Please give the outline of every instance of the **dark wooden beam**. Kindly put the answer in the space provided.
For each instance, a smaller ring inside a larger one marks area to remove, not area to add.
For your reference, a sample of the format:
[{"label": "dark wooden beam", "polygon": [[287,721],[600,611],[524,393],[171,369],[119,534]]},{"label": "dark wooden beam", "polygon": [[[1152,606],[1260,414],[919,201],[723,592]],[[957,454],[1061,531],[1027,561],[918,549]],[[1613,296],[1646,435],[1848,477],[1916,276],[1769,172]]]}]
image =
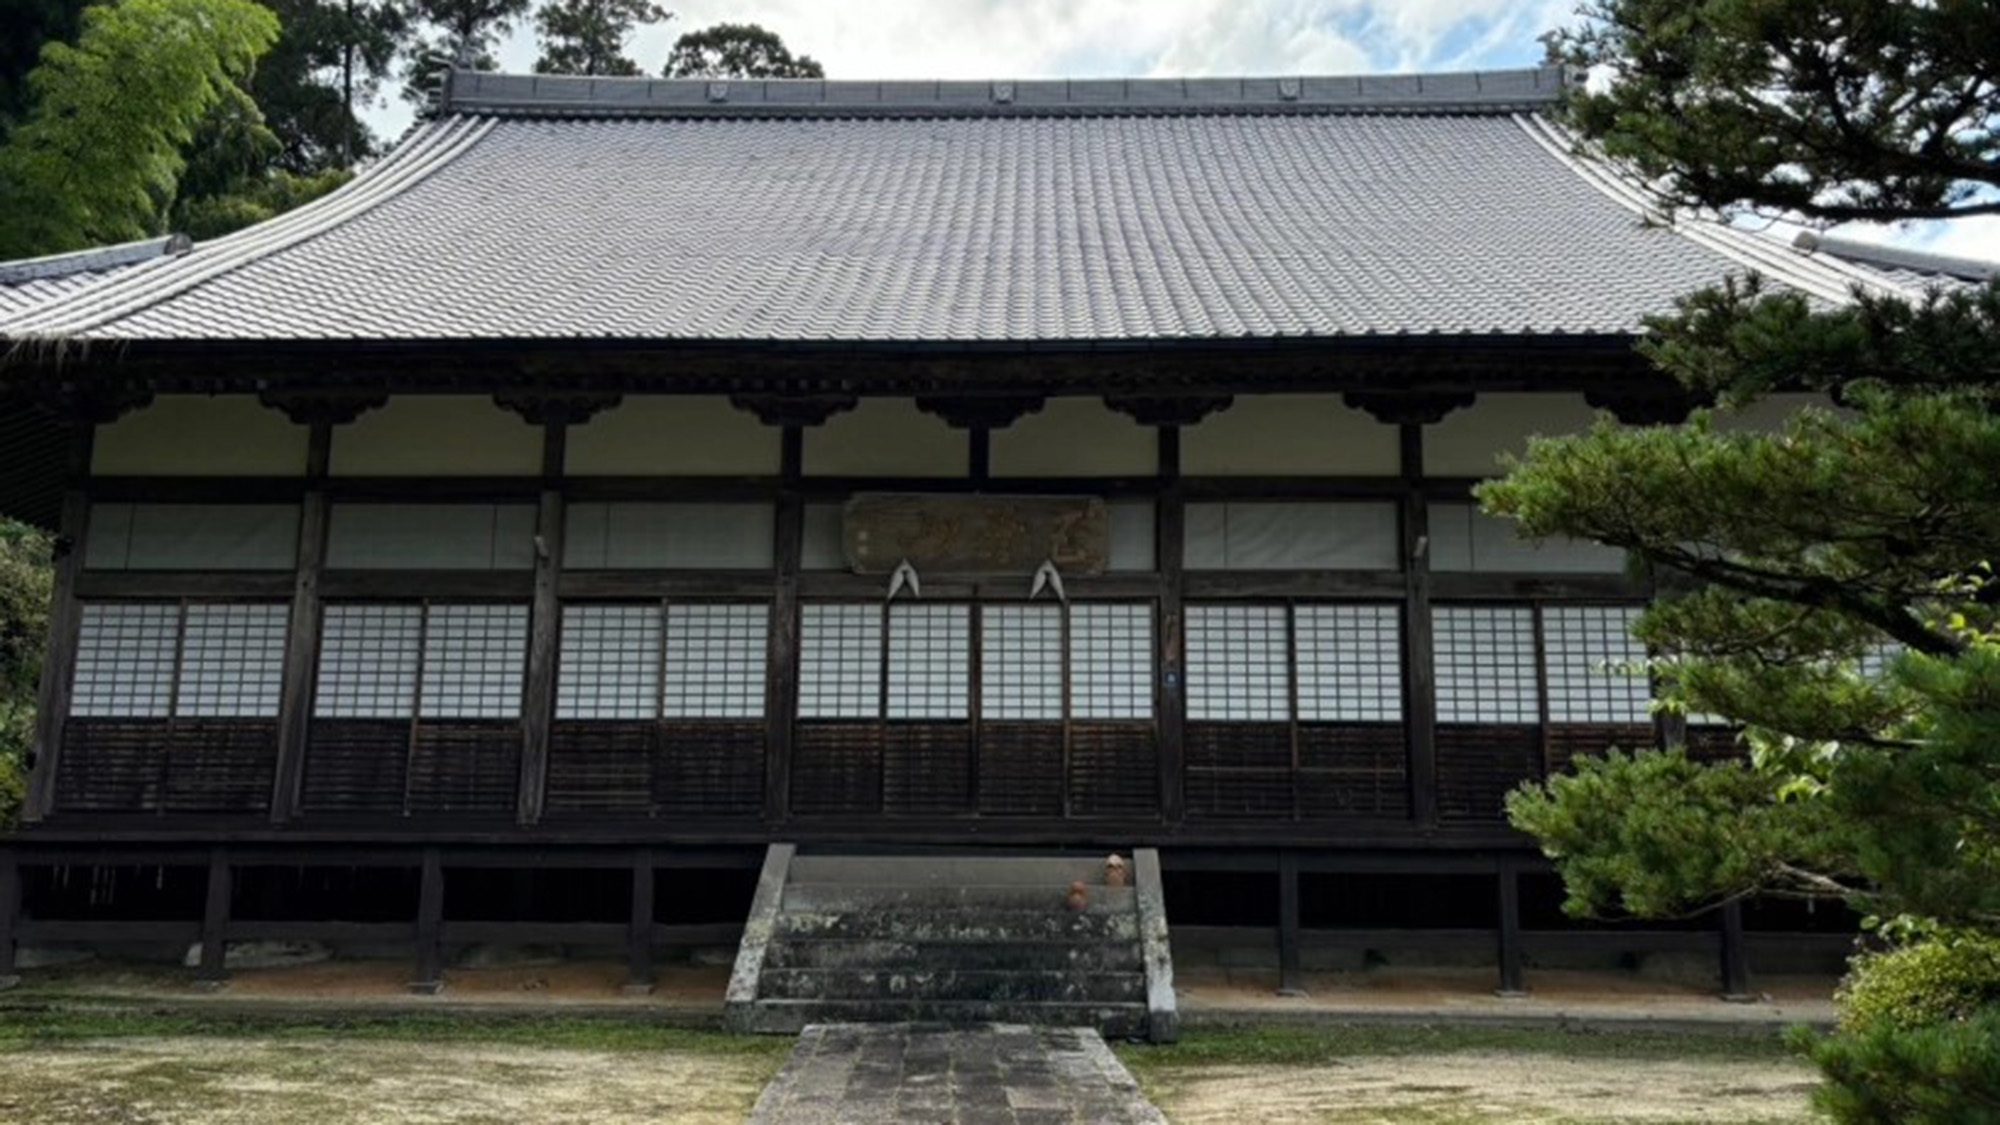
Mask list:
[{"label": "dark wooden beam", "polygon": [[19,984],[16,968],[17,932],[23,898],[20,873],[16,852],[0,848],[0,992]]},{"label": "dark wooden beam", "polygon": [[38,690],[35,734],[29,757],[30,779],[20,818],[30,825],[44,820],[54,808],[63,729],[69,709],[81,619],[77,588],[88,538],[89,504],[86,492],[95,431],[92,423],[79,421],[72,436],[59,532],[54,544],[54,564],[47,640]]},{"label": "dark wooden beam", "polygon": [[1743,914],[1740,899],[1724,903],[1718,912],[1720,971],[1722,999],[1732,1002],[1754,1002],[1746,945]]},{"label": "dark wooden beam", "polygon": [[421,861],[418,913],[415,925],[415,976],[409,987],[409,992],[425,995],[434,995],[442,989],[442,931],[444,907],[444,875],[439,848],[424,848]]},{"label": "dark wooden beam", "polygon": [[1496,930],[1498,968],[1498,994],[1503,997],[1517,997],[1526,995],[1523,967],[1518,868],[1513,862],[1502,860],[1496,874],[1498,899],[1498,922]]},{"label": "dark wooden beam", "polygon": [[1278,876],[1279,908],[1278,942],[1279,950],[1279,975],[1278,994],[1285,996],[1305,996],[1301,975],[1300,910],[1300,869],[1297,853],[1286,849],[1280,852]]},{"label": "dark wooden beam", "polygon": [[1183,661],[1185,500],[1181,487],[1181,433],[1178,426],[1168,425],[1158,427],[1158,470],[1161,484],[1156,515],[1156,566],[1159,576],[1158,694],[1159,770],[1162,820],[1169,825],[1179,824],[1185,817],[1185,690]]},{"label": "dark wooden beam", "polygon": [[287,822],[296,812],[308,738],[319,637],[320,607],[319,584],[325,549],[330,504],[322,486],[329,470],[332,423],[315,422],[310,432],[307,473],[309,488],[302,501],[296,564],[289,617],[280,707],[280,724],[270,816],[275,823]]},{"label": "dark wooden beam", "polygon": [[656,873],[651,850],[641,849],[633,855],[630,913],[627,942],[628,982],[626,988],[627,994],[651,992],[654,985],[652,950],[654,927]]},{"label": "dark wooden beam", "polygon": [[790,793],[797,693],[800,584],[804,529],[804,498],[795,486],[803,475],[803,430],[795,425],[784,428],[781,446],[781,475],[787,483],[776,512],[775,556],[777,567],[767,658],[767,705],[765,821],[776,828],[790,820]]},{"label": "dark wooden beam", "polygon": [[517,812],[522,825],[539,823],[543,810],[548,761],[549,733],[554,714],[561,608],[558,593],[565,538],[565,505],[560,483],[566,455],[567,421],[544,422],[543,476],[545,485],[540,497],[535,540],[535,558],[527,672],[522,711],[523,737]]},{"label": "dark wooden beam", "polygon": [[204,910],[201,928],[201,950],[197,975],[198,982],[210,986],[220,986],[226,979],[226,933],[231,905],[233,874],[228,854],[225,849],[218,847],[211,850],[208,858]]},{"label": "dark wooden beam", "polygon": [[1422,479],[1424,434],[1422,425],[1407,422],[1399,427],[1399,456],[1401,476],[1406,487],[1401,501],[1400,524],[1404,588],[1404,719],[1408,746],[1412,819],[1427,829],[1438,824],[1437,787],[1435,676],[1431,603],[1433,597],[1427,499],[1419,488]]}]

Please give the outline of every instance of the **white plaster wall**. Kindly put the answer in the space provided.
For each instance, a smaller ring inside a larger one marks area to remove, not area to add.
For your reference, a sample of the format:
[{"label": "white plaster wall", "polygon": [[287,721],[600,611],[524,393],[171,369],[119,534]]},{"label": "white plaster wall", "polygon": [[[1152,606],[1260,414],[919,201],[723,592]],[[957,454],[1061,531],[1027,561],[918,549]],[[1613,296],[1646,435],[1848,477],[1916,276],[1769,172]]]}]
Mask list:
[{"label": "white plaster wall", "polygon": [[803,469],[810,476],[912,476],[961,478],[969,474],[969,435],[964,431],[952,429],[941,419],[919,411],[911,399],[864,398],[854,410],[834,415],[826,424],[804,430]]},{"label": "white plaster wall", "polygon": [[329,471],[336,476],[532,476],[541,474],[543,432],[483,396],[395,396],[383,407],[363,413],[353,424],[334,427]]},{"label": "white plaster wall", "polygon": [[1158,431],[1138,424],[1128,416],[1109,409],[1099,398],[1070,397],[1049,399],[1041,411],[1023,417],[1009,427],[991,432],[990,469],[993,476],[1008,477],[1120,477],[1151,476],[1157,472]]},{"label": "white plaster wall", "polygon": [[1598,416],[1581,395],[1505,393],[1479,395],[1472,405],[1449,413],[1440,423],[1423,428],[1425,474],[1433,477],[1483,477],[1499,475],[1501,453],[1523,454],[1530,436],[1555,436],[1587,430]]},{"label": "white plaster wall", "polygon": [[777,475],[780,471],[782,431],[731,405],[725,396],[628,396],[620,405],[568,430],[565,473],[574,476],[714,476]]},{"label": "white plaster wall", "polygon": [[152,404],[97,429],[92,450],[92,473],[109,476],[292,476],[305,474],[310,432],[251,396],[175,396],[160,396]]},{"label": "white plaster wall", "polygon": [[1238,395],[1230,407],[1182,431],[1182,472],[1191,476],[1294,476],[1298,475],[1393,476],[1399,472],[1398,433],[1395,427],[1381,424],[1363,412],[1349,408],[1336,395]]}]

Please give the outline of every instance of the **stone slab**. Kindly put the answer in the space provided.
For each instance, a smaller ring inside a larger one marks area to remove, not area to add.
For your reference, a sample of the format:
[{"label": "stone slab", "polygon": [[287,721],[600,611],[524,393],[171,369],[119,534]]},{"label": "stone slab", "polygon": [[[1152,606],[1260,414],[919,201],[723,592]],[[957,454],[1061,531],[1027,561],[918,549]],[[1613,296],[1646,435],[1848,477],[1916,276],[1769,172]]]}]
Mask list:
[{"label": "stone slab", "polygon": [[1093,1029],[1043,1028],[1004,1024],[958,1027],[916,1024],[821,1024],[805,1029],[785,1066],[760,1097],[749,1125],[834,1125],[853,1121],[876,1125],[931,1125],[938,1122],[990,1122],[994,1125],[1166,1125],[1165,1118],[1143,1097],[1131,1076]]}]

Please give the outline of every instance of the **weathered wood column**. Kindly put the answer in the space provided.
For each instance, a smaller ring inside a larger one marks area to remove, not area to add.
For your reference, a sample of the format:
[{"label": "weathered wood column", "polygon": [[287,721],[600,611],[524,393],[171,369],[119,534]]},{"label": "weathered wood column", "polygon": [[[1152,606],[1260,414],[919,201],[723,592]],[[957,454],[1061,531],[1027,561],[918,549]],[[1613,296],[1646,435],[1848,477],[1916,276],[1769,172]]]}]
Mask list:
[{"label": "weathered wood column", "polygon": [[21,878],[17,855],[11,850],[0,850],[0,992],[17,985],[19,980],[16,970],[17,941],[16,932],[23,901]]},{"label": "weathered wood column", "polygon": [[87,493],[96,428],[151,402],[151,390],[129,387],[100,389],[89,393],[58,396],[40,405],[68,419],[73,426],[58,533],[54,547],[53,578],[47,642],[38,689],[35,733],[29,756],[31,773],[20,819],[26,824],[43,820],[54,810],[64,724],[68,715],[82,613],[75,594],[87,544],[90,509]]},{"label": "weathered wood column", "polygon": [[1519,869],[1514,860],[1503,858],[1498,863],[1497,876],[1498,906],[1498,923],[1496,928],[1498,971],[1498,996],[1510,998],[1526,995],[1523,966],[1519,890]]},{"label": "weathered wood column", "polygon": [[297,815],[309,736],[321,614],[320,582],[324,561],[330,514],[327,490],[334,428],[354,422],[362,413],[385,404],[387,395],[266,393],[261,401],[309,429],[305,490],[302,495],[293,591],[289,612],[281,694],[277,752],[270,812],[273,822],[284,823]]},{"label": "weathered wood column", "polygon": [[798,687],[799,589],[804,537],[804,429],[824,424],[832,415],[853,409],[859,401],[853,396],[738,395],[731,398],[732,405],[781,430],[780,463],[781,488],[775,516],[775,575],[767,650],[764,817],[773,828],[790,820],[790,793]]},{"label": "weathered wood column", "polygon": [[633,855],[631,895],[627,942],[628,980],[624,990],[629,994],[643,994],[652,992],[655,981],[652,952],[655,905],[656,873],[652,850],[641,849]]},{"label": "weathered wood column", "polygon": [[1431,554],[1424,460],[1424,426],[1435,424],[1453,410],[1471,404],[1473,395],[1368,393],[1351,392],[1343,397],[1348,406],[1367,412],[1380,422],[1399,427],[1400,518],[1401,560],[1404,576],[1404,607],[1403,696],[1412,820],[1428,829],[1438,824],[1436,739],[1435,664],[1431,602]]},{"label": "weathered wood column", "polygon": [[1298,853],[1288,849],[1279,853],[1278,877],[1279,881],[1279,973],[1278,994],[1285,996],[1305,996],[1301,978],[1302,962],[1300,914],[1301,877]]},{"label": "weathered wood column", "polygon": [[197,975],[198,984],[217,988],[226,981],[226,929],[230,913],[233,888],[233,871],[225,850],[218,847],[211,849],[208,858],[204,910],[201,928],[201,950]]},{"label": "weathered wood column", "polygon": [[1718,910],[1720,971],[1722,999],[1733,1002],[1750,1002],[1753,998],[1742,905],[1739,900],[1730,900]]},{"label": "weathered wood column", "polygon": [[560,631],[558,585],[562,566],[566,520],[563,483],[569,427],[585,423],[596,413],[619,403],[619,396],[610,394],[520,395],[498,394],[494,402],[543,430],[543,449],[535,544],[533,599],[530,617],[527,676],[522,698],[523,738],[516,815],[522,825],[538,824],[545,808],[550,728],[553,721]]},{"label": "weathered wood column", "polygon": [[414,934],[415,944],[415,974],[408,991],[422,995],[434,995],[442,989],[442,933],[444,906],[444,876],[439,848],[431,847],[422,850],[418,908]]},{"label": "weathered wood column", "polygon": [[1162,820],[1172,826],[1185,820],[1185,722],[1184,605],[1185,493],[1182,476],[1181,440],[1184,429],[1229,406],[1233,400],[1225,395],[1200,397],[1106,397],[1105,405],[1157,430],[1159,494],[1156,515],[1156,565],[1160,578],[1156,679],[1158,706],[1158,766]]}]

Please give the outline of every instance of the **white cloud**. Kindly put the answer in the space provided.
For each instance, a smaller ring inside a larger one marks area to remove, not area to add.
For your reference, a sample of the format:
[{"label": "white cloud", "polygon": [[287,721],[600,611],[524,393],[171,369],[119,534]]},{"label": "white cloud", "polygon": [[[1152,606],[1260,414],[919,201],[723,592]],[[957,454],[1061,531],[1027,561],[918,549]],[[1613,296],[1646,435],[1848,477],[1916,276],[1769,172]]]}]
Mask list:
[{"label": "white cloud", "polygon": [[[1516,66],[1540,59],[1536,35],[1568,18],[1573,0],[763,0],[747,4],[716,0],[691,0],[673,6],[675,19],[637,34],[629,53],[651,72],[658,69],[678,34],[718,22],[756,22],[781,34],[791,49],[819,58],[831,76],[846,78],[947,78],[1329,74]],[[526,22],[499,51],[503,69],[529,71],[539,50]],[[368,118],[383,135],[397,135],[410,119],[407,106],[378,106]]]}]

